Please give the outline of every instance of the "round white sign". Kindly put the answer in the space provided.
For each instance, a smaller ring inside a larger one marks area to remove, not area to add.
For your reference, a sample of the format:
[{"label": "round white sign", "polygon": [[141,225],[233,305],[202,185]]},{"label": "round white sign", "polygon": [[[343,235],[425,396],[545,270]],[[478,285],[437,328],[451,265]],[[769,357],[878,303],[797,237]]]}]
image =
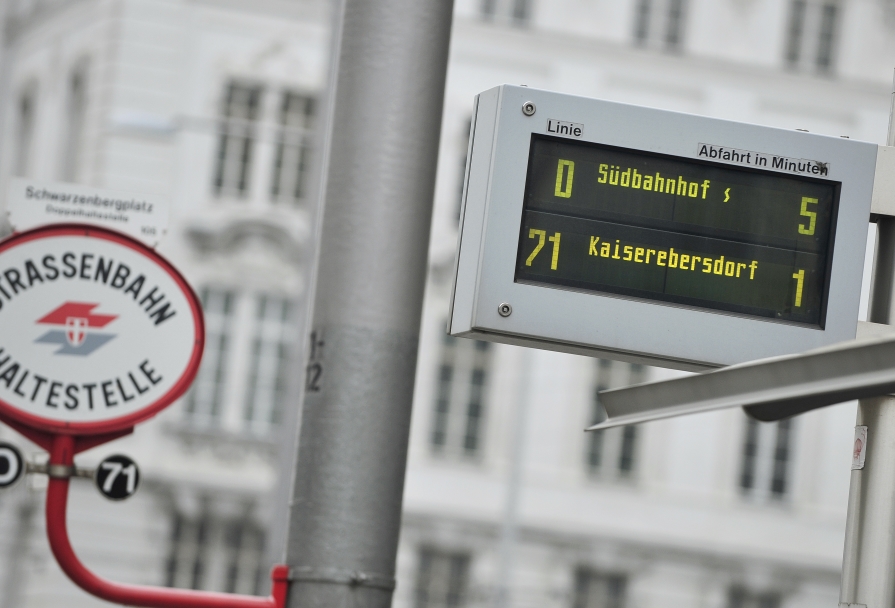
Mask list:
[{"label": "round white sign", "polygon": [[80,225],[54,225],[18,234],[0,243],[0,415],[41,430],[93,435],[126,429],[158,412],[184,393],[196,374],[204,342],[204,327],[198,299],[180,274],[154,251],[131,238],[110,230]]}]

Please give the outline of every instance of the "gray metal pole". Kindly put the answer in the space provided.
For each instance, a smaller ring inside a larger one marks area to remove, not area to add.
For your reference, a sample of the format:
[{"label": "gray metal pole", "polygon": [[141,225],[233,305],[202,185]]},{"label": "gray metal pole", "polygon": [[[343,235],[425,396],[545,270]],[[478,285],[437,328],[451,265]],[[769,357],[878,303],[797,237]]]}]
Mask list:
[{"label": "gray metal pole", "polygon": [[[864,468],[851,472],[840,597],[840,606],[866,606],[870,608],[895,608],[895,397],[886,397],[859,400],[856,424],[868,427]],[[869,321],[877,323],[892,324],[893,282],[895,275],[895,218],[880,216],[877,221],[877,239],[870,299]],[[895,80],[894,78],[887,146],[895,145]]]},{"label": "gray metal pole", "polygon": [[[301,305],[295,320],[298,331],[289,353],[289,364],[294,369],[302,369],[306,364],[306,337],[311,334],[311,310],[315,295],[316,274],[319,251],[324,188],[323,179],[326,171],[332,125],[334,84],[336,79],[337,65],[330,65],[327,80],[327,89],[321,97],[313,130],[313,153],[310,160],[309,174],[311,178],[308,188],[308,200],[314,202],[307,208],[309,223],[313,228],[305,246],[302,262],[305,273],[303,282],[307,287],[301,298]],[[273,507],[265,550],[265,560],[268,567],[286,562],[287,533],[293,493],[299,431],[301,423],[301,407],[285,408],[277,435],[277,483],[272,493]],[[330,6],[329,57],[336,58],[340,44],[339,33],[343,7],[342,2],[332,2]],[[286,380],[286,398],[288,403],[303,403],[305,374],[297,374]]]},{"label": "gray metal pole", "polygon": [[531,378],[535,368],[533,360],[537,353],[527,348],[520,353],[522,361],[520,368],[520,383],[514,416],[514,427],[511,448],[509,454],[509,469],[504,501],[504,513],[499,538],[498,575],[494,598],[494,608],[507,608],[513,605],[512,589],[514,562],[518,533],[518,519],[521,496],[526,448],[526,435],[531,396]]},{"label": "gray metal pole", "polygon": [[432,202],[453,5],[453,0],[343,0],[332,116],[325,181],[325,194],[312,328],[287,547],[292,582],[287,605],[291,608],[354,606],[385,607],[391,605],[400,522],[408,436],[426,266]]}]

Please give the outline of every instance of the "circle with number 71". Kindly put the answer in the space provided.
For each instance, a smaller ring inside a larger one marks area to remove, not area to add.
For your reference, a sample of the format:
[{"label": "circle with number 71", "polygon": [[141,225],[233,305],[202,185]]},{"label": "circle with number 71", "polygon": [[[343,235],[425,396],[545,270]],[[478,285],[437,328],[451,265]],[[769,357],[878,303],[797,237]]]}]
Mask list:
[{"label": "circle with number 71", "polygon": [[135,462],[127,456],[121,455],[113,455],[106,458],[98,465],[95,475],[95,483],[100,492],[108,499],[118,501],[131,497],[136,491],[139,485],[139,471]]}]

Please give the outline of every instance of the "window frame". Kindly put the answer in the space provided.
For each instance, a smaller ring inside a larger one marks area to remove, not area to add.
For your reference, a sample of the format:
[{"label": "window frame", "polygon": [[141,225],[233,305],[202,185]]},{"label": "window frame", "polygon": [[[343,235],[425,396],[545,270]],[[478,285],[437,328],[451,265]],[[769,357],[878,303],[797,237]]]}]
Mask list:
[{"label": "window frame", "polygon": [[[295,300],[286,296],[262,292],[254,292],[245,296],[253,301],[252,328],[248,337],[248,366],[246,370],[246,383],[242,409],[243,421],[248,432],[263,435],[270,433],[281,419],[288,391],[288,377],[292,354],[298,331],[295,318]],[[269,403],[258,409],[259,392],[265,390],[271,393]],[[262,317],[271,303],[279,310],[278,318]],[[259,389],[259,371],[267,372],[266,387]],[[273,367],[263,365],[266,359],[273,359]],[[261,352],[265,348],[277,351],[272,355]]]},{"label": "window frame", "polygon": [[[184,400],[183,420],[186,427],[199,431],[223,432],[271,441],[282,417],[286,399],[289,395],[289,372],[298,333],[297,319],[299,302],[293,295],[273,290],[247,289],[210,284],[200,290],[204,311],[210,294],[218,299],[230,297],[229,310],[225,306],[206,312],[206,351],[196,380]],[[259,344],[268,350],[274,349],[274,366],[267,365],[265,386],[259,389],[257,373],[262,362],[258,357],[265,355],[257,349]],[[279,306],[280,317],[258,319],[264,306],[273,301]],[[271,393],[271,401],[257,410],[259,391]],[[225,348],[211,351],[218,354],[210,359],[208,348],[213,348],[219,335]],[[206,401],[197,401],[202,396]]]},{"label": "window frame", "polygon": [[[224,287],[206,286],[200,290],[200,299],[205,320],[205,343],[202,361],[195,380],[185,398],[185,413],[191,426],[202,428],[216,428],[220,426],[221,420],[220,411],[225,407],[229,370],[232,366],[233,334],[236,323],[235,319],[238,291]],[[220,310],[209,308],[211,299],[216,303],[221,302]]]},{"label": "window frame", "polygon": [[479,0],[479,8],[478,13],[483,20],[492,22],[505,23],[516,26],[525,26],[531,23],[533,14],[532,0]]},{"label": "window frame", "polygon": [[786,505],[791,501],[794,485],[798,425],[793,418],[771,423],[763,423],[743,415],[744,420],[740,435],[736,487],[741,497],[746,501],[761,504],[771,504]]},{"label": "window frame", "polygon": [[[580,566],[575,569],[572,598],[572,608],[625,608],[627,601],[629,578],[625,573],[605,571],[588,566]],[[594,603],[590,602],[591,596],[591,586],[601,587],[605,594],[597,598]]]},{"label": "window frame", "polygon": [[[627,425],[620,427],[591,431],[585,436],[584,467],[588,478],[601,481],[633,482],[637,478],[640,447],[642,443],[639,425]],[[599,400],[599,391],[642,383],[646,379],[648,372],[646,366],[603,359],[597,359],[594,366],[586,427],[606,420],[606,414]]]},{"label": "window frame", "polygon": [[[319,121],[319,97],[305,90],[284,87],[277,91],[276,115],[274,122],[276,131],[269,182],[266,189],[269,201],[273,206],[298,208],[308,205],[312,175],[311,171],[313,162],[316,128]],[[282,193],[284,171],[284,167],[289,166],[284,160],[285,153],[297,147],[297,167],[291,182],[293,191],[291,195]],[[292,126],[287,122],[289,101],[295,99],[303,100],[305,109],[302,115],[303,123],[301,127]]]},{"label": "window frame", "polygon": [[820,76],[831,76],[835,75],[841,28],[845,4],[840,0],[790,0],[787,5],[786,21],[783,44],[783,62],[786,69],[796,72],[809,73]]},{"label": "window frame", "polygon": [[495,349],[493,343],[452,337],[445,332],[440,343],[439,355],[435,369],[435,387],[430,418],[426,436],[428,450],[433,456],[455,458],[477,463],[484,457],[487,422],[489,417],[490,391],[493,384]]},{"label": "window frame", "polygon": [[77,182],[82,178],[85,141],[89,116],[90,94],[90,72],[91,62],[89,57],[83,55],[71,64],[67,73],[64,101],[65,109],[64,138],[62,144],[60,163],[60,176],[62,182]]},{"label": "window frame", "polygon": [[727,599],[727,608],[779,608],[782,604],[782,594],[773,591],[755,592],[741,585],[733,585],[728,588]]},{"label": "window frame", "polygon": [[688,10],[688,0],[639,0],[634,4],[633,27],[632,33],[635,46],[660,50],[670,53],[678,53],[684,51]]},{"label": "window frame", "polygon": [[[264,105],[268,92],[264,84],[254,80],[238,78],[231,78],[226,81],[223,88],[223,94],[219,99],[216,117],[215,149],[213,166],[211,191],[215,199],[245,202],[252,198],[253,179],[254,168],[257,161],[260,130],[264,119]],[[246,105],[248,117],[234,116],[232,108],[234,93],[237,89],[247,92],[250,101]],[[236,185],[232,186],[229,182],[233,181],[230,168],[234,165],[238,166]],[[236,147],[236,161],[230,158],[233,143]]]},{"label": "window frame", "polygon": [[32,173],[35,150],[35,138],[37,130],[39,103],[39,85],[36,80],[32,79],[27,81],[18,88],[15,100],[15,122],[14,159],[12,175],[16,177],[28,177]]},{"label": "window frame", "polygon": [[[175,588],[258,595],[261,590],[265,565],[264,549],[266,540],[266,530],[248,514],[226,517],[213,512],[210,499],[204,498],[198,511],[191,516],[176,508],[170,510],[170,524],[164,570],[166,587]],[[209,581],[223,583],[219,588],[209,588]]]},{"label": "window frame", "polygon": [[[471,566],[473,558],[472,552],[459,550],[446,550],[430,545],[421,545],[417,551],[417,564],[413,587],[413,608],[461,608],[466,605],[469,597]],[[446,562],[441,566],[447,566],[449,570],[446,584],[440,585],[444,589],[435,589],[444,593],[434,599],[430,599],[431,589],[423,589],[423,584],[431,579],[426,575],[432,572],[431,563],[436,560]]]}]

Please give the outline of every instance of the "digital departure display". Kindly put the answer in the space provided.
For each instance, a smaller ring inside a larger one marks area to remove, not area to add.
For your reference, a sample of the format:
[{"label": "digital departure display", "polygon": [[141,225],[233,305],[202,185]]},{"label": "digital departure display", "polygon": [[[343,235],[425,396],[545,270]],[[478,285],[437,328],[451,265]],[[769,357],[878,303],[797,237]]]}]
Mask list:
[{"label": "digital departure display", "polygon": [[823,327],[840,184],[832,181],[743,168],[533,134],[531,144],[515,278],[516,282],[535,283],[642,298]]}]

